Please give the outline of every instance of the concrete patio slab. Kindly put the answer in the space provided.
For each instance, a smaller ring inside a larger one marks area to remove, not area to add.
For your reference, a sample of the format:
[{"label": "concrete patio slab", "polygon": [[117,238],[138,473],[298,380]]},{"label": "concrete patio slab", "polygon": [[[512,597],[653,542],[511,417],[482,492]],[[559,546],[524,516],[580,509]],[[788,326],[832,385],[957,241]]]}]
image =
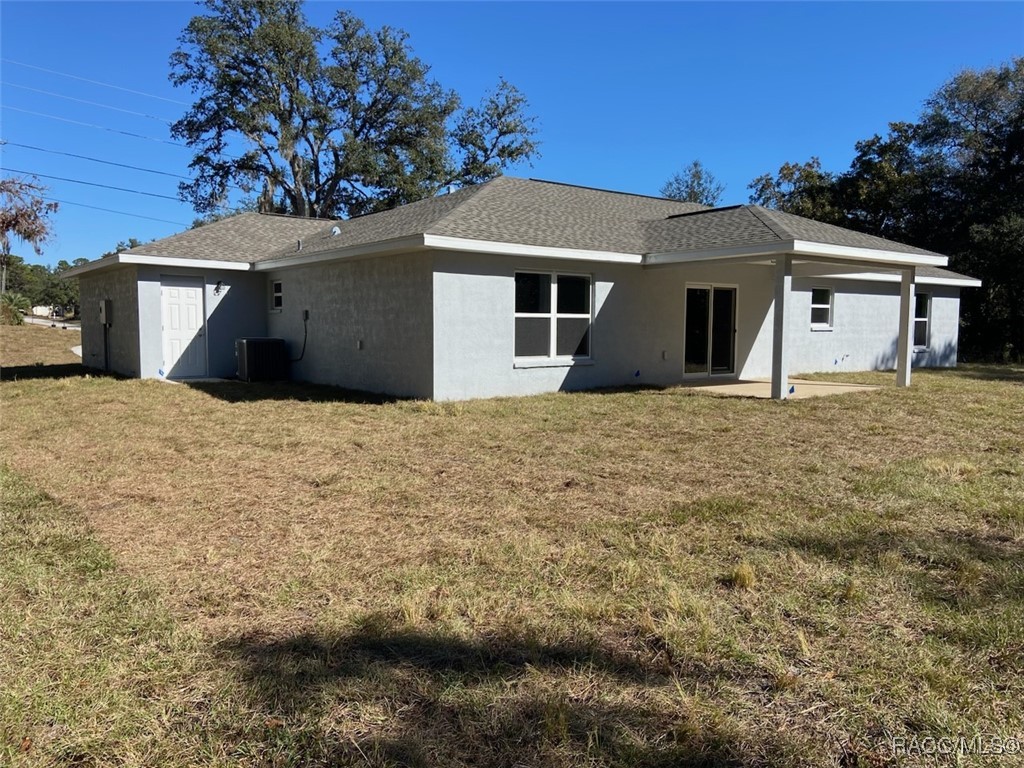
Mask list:
[{"label": "concrete patio slab", "polygon": [[[690,383],[686,384],[702,394],[767,399],[771,398],[771,383],[769,379],[712,381]],[[855,392],[865,392],[878,390],[878,386],[834,382],[812,381],[797,379],[789,379],[790,390],[788,399],[802,399]]]}]

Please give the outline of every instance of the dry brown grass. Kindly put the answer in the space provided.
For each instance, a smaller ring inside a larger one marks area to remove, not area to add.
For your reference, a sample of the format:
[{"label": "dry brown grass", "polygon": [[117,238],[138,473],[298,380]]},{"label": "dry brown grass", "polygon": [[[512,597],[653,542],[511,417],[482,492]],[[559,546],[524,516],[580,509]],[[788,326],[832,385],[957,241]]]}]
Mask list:
[{"label": "dry brown grass", "polygon": [[52,328],[28,324],[20,326],[4,326],[0,334],[0,364],[3,368],[44,367],[81,363],[80,358],[71,352],[71,348],[81,343],[81,333],[76,329]]},{"label": "dry brown grass", "polygon": [[[1022,732],[1021,633],[1024,629],[1024,502],[1022,378],[1012,368],[917,374],[911,391],[887,386],[890,376],[858,376],[883,390],[786,404],[694,396],[685,389],[574,394],[447,404],[417,402],[365,403],[328,388],[224,383],[192,386],[80,376],[4,382],[1,455],[16,475],[82,516],[125,574],[154,588],[161,604],[205,651],[181,655],[190,676],[176,701],[175,728],[214,727],[217,744],[191,745],[173,760],[198,762],[545,765],[833,765],[841,759],[887,760],[883,733]],[[49,329],[3,328],[3,362],[21,366],[58,345]],[[757,575],[757,589],[729,589],[722,581],[740,563]],[[213,687],[224,702],[213,714],[192,710],[189,697]]]}]

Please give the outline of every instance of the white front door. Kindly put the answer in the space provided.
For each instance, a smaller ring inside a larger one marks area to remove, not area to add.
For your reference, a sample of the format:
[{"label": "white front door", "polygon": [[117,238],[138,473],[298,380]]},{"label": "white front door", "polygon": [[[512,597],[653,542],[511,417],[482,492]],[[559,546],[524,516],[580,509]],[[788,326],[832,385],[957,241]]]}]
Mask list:
[{"label": "white front door", "polygon": [[207,359],[205,329],[204,295],[205,283],[203,278],[168,276],[161,276],[161,306],[163,357],[162,375],[175,378],[202,377],[207,376]]}]

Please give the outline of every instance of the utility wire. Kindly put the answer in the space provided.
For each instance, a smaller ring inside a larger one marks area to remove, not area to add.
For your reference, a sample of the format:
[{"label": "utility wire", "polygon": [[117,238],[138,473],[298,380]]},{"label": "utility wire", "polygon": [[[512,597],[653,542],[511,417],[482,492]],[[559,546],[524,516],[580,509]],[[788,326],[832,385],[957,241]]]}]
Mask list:
[{"label": "utility wire", "polygon": [[169,200],[180,203],[180,198],[160,194],[108,185],[92,182],[32,172],[9,168],[0,168],[0,169],[9,173],[22,174],[66,182],[113,190]]},{"label": "utility wire", "polygon": [[7,58],[2,58],[0,61],[7,63],[69,78],[126,92],[185,106],[190,106],[187,102],[177,100],[96,80],[83,77],[14,60]]},{"label": "utility wire", "polygon": [[79,103],[111,110],[130,115],[153,120],[168,125],[173,125],[173,121],[159,117],[98,102],[78,98],[54,92],[18,84],[7,81],[0,81],[0,85],[7,87],[12,87],[45,95]]},{"label": "utility wire", "polygon": [[[64,122],[76,125],[98,129],[130,137],[147,140],[159,143],[187,149],[192,149],[187,144],[111,128],[106,126],[84,122],[4,104],[0,104],[0,109],[5,109]],[[239,159],[238,155],[225,152],[220,152],[226,158]]]},{"label": "utility wire", "polygon": [[[0,146],[9,146],[16,147],[74,158],[133,170],[151,173],[188,181],[192,181],[192,177],[158,170],[91,157],[79,154],[32,146],[0,139]],[[248,194],[250,191],[229,182],[226,187]]]},{"label": "utility wire", "polygon": [[25,109],[8,105],[2,105],[3,109],[15,111],[65,122],[82,126],[94,128],[135,138],[144,139],[155,142],[189,149],[187,145],[177,142],[172,141],[115,129],[104,126],[79,121],[48,114]]},{"label": "utility wire", "polygon": [[60,151],[32,146],[0,139],[0,146],[10,146],[85,160],[89,161],[133,170],[146,172],[170,177],[190,181],[190,177],[178,174],[121,163],[95,158],[74,153]]},{"label": "utility wire", "polygon": [[70,205],[80,207],[116,214],[165,223],[173,224],[177,226],[190,226],[182,222],[174,221],[132,213],[64,200],[43,196],[45,200],[59,203],[63,205]]}]

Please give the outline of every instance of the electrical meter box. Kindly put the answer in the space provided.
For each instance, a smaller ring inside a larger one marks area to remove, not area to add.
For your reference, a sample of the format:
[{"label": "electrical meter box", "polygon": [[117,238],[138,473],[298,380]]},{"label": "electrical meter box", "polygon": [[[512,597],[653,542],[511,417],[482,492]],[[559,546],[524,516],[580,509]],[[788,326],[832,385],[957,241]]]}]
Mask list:
[{"label": "electrical meter box", "polygon": [[107,326],[112,325],[112,301],[109,299],[102,299],[99,303],[99,319],[101,324]]}]

